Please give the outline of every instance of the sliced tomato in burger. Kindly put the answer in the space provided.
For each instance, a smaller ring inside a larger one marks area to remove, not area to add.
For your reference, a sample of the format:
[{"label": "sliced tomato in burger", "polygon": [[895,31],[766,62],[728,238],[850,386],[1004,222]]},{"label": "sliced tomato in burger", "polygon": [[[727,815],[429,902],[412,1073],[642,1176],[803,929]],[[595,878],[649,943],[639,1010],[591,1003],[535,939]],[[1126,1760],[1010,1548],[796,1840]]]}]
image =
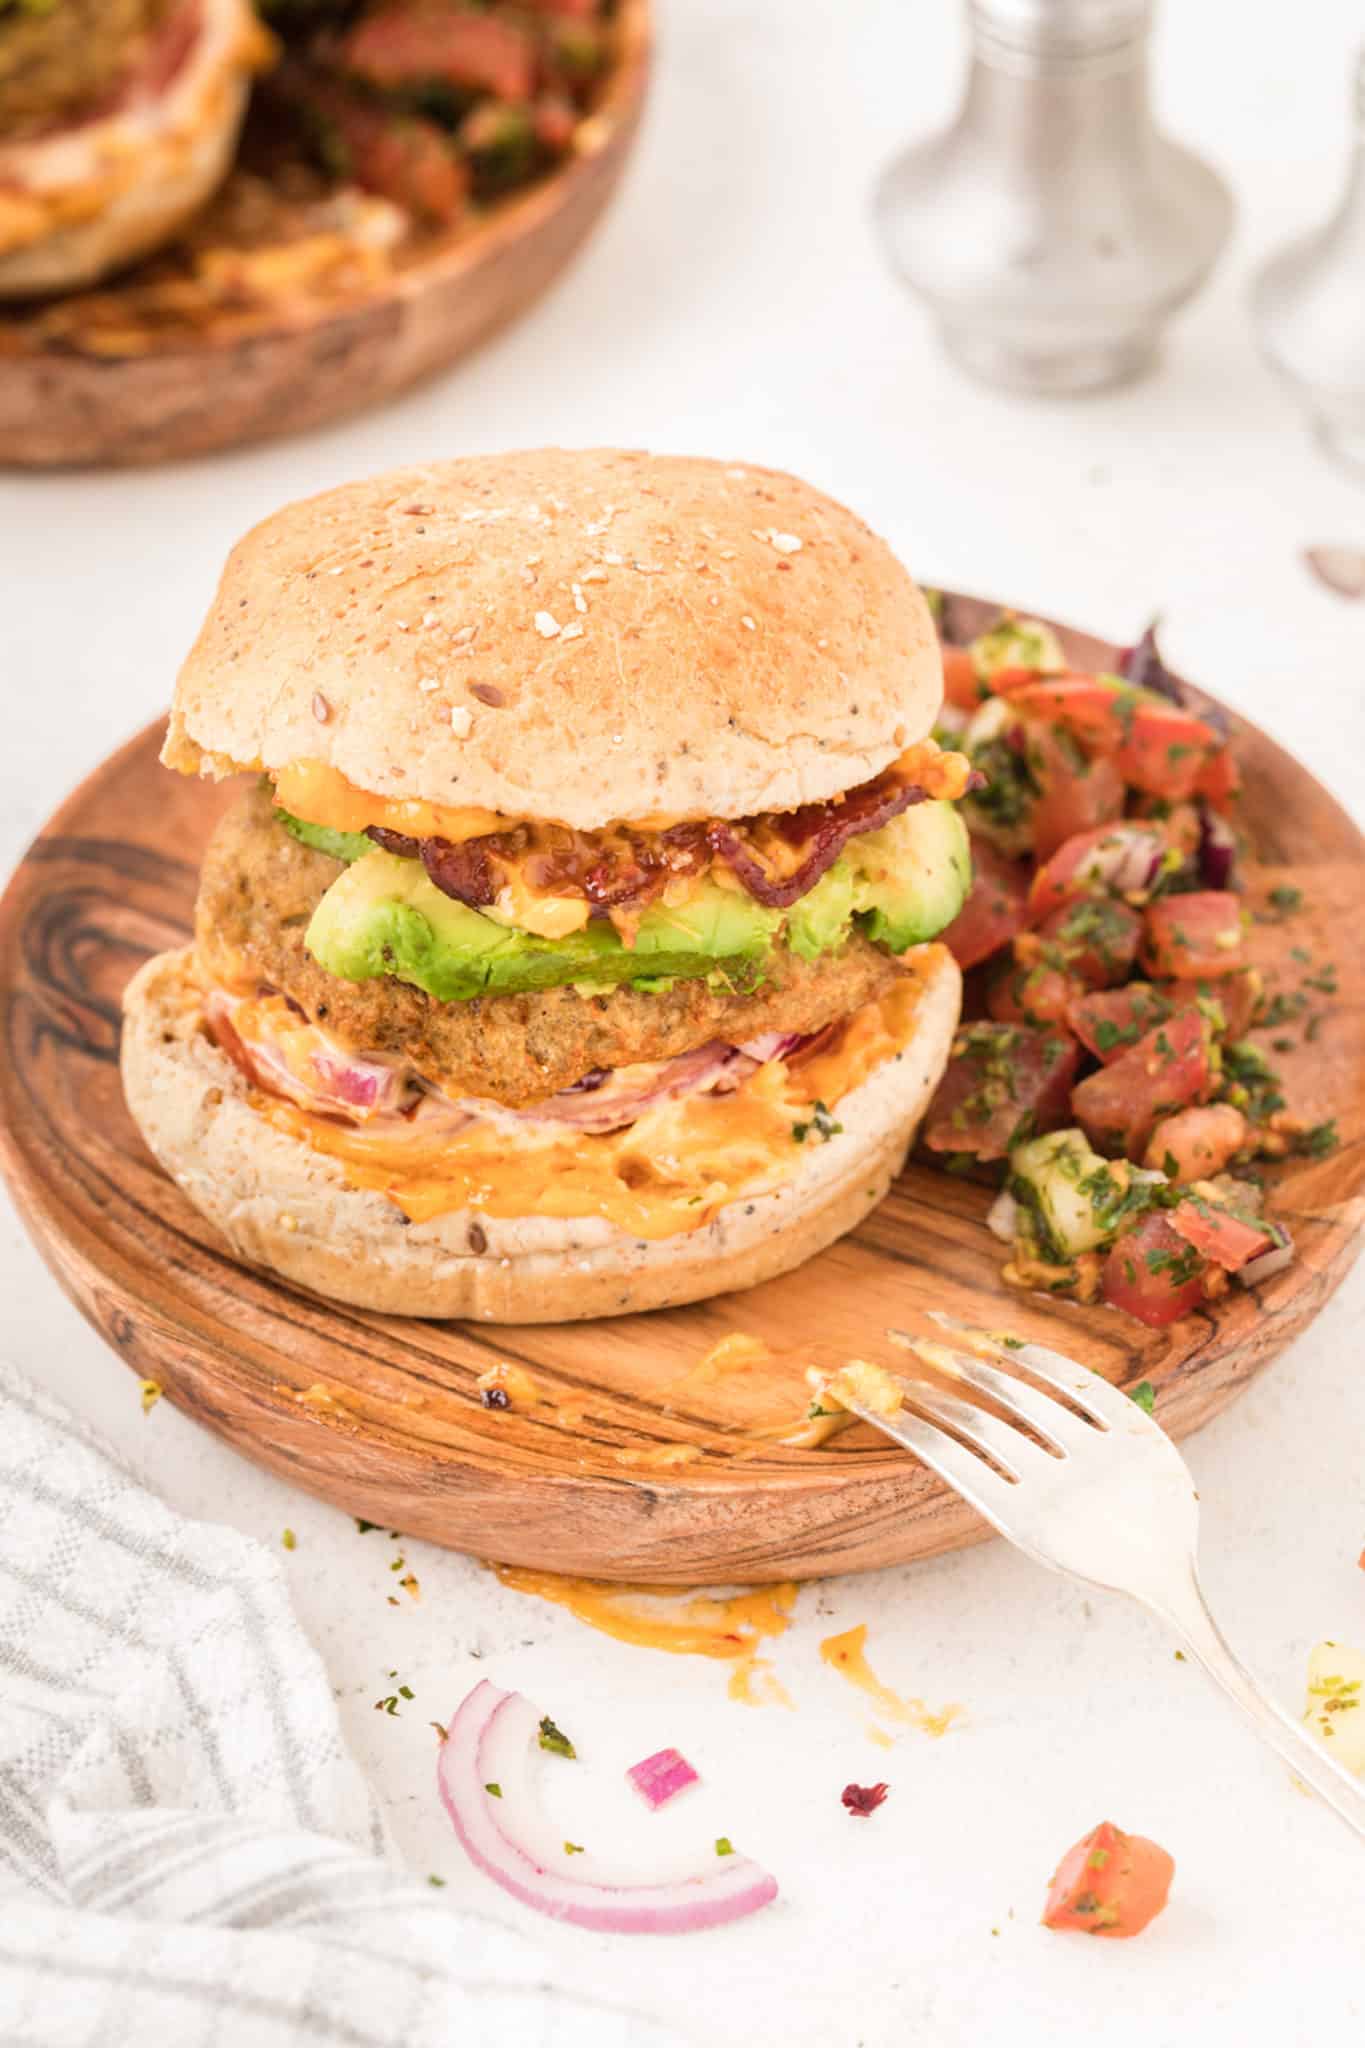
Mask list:
[{"label": "sliced tomato in burger", "polygon": [[959,1031],[952,1053],[925,1120],[923,1143],[932,1151],[990,1161],[1006,1157],[1012,1145],[1062,1124],[1068,1113],[1068,1099],[1080,1055],[1076,1042],[1066,1033],[984,1021],[966,1025]]},{"label": "sliced tomato in burger", "polygon": [[1130,982],[1121,988],[1087,992],[1069,1005],[1067,1026],[1089,1052],[1107,1065],[1133,1048],[1152,1029],[1166,1020],[1176,1006],[1166,992],[1142,982]]},{"label": "sliced tomato in burger", "polygon": [[960,914],[940,936],[964,971],[984,961],[1004,947],[1024,925],[1028,888],[1027,874],[1018,862],[1005,856],[984,839],[972,839],[973,884]]},{"label": "sliced tomato in burger", "polygon": [[1038,793],[1030,815],[1034,854],[1040,861],[1046,861],[1069,839],[1121,816],[1126,795],[1122,778],[1112,756],[1089,756],[1067,732],[1033,718],[1025,724],[1025,758]]},{"label": "sliced tomato in burger", "polygon": [[1152,1327],[1163,1327],[1187,1314],[1204,1299],[1204,1276],[1207,1269],[1205,1259],[1174,1227],[1165,1214],[1151,1211],[1132,1229],[1117,1240],[1104,1262],[1101,1283],[1104,1300]]},{"label": "sliced tomato in burger", "polygon": [[1146,906],[1141,954],[1144,967],[1156,979],[1188,980],[1226,976],[1245,966],[1245,937],[1239,896],[1227,891],[1197,891],[1158,899]]},{"label": "sliced tomato in burger", "polygon": [[1212,1033],[1208,1020],[1197,1007],[1190,1007],[1153,1028],[1133,1048],[1075,1085],[1071,1099],[1073,1115],[1097,1150],[1140,1160],[1155,1123],[1164,1115],[1208,1098],[1213,1082]]}]

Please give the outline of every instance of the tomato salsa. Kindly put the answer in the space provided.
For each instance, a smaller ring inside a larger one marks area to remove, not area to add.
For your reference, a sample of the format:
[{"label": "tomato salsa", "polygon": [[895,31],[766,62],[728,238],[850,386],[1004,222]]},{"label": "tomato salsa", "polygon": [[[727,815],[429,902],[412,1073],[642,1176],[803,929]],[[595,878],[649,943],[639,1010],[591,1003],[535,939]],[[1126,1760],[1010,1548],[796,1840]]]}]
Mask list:
[{"label": "tomato salsa", "polygon": [[1240,883],[1239,770],[1220,712],[1193,704],[1164,666],[1151,631],[1108,672],[1077,672],[1047,625],[1006,613],[968,644],[957,644],[940,604],[946,696],[937,737],[968,755],[981,783],[962,802],[973,840],[974,887],[945,940],[968,975],[964,1021],[922,1131],[924,1149],[950,1170],[999,1183],[990,1226],[1011,1248],[1004,1276],[1012,1284],[1109,1303],[1159,1328],[1241,1282],[1255,1285],[1293,1258],[1288,1234],[1266,1214],[1262,1164],[1297,1150],[1321,1155],[1336,1141],[1330,1124],[1310,1129],[1289,1111],[1270,1063],[1246,1033],[1279,1020],[1247,951],[1250,911]]}]

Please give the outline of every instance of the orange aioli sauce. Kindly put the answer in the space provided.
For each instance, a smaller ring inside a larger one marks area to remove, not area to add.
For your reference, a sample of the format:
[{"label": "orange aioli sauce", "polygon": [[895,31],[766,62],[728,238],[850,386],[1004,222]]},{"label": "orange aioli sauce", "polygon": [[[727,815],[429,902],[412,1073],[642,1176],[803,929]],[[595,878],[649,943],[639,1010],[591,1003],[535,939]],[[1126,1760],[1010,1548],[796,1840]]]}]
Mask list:
[{"label": "orange aioli sauce", "polygon": [[[850,1684],[870,1698],[884,1716],[900,1725],[912,1726],[934,1737],[943,1735],[963,1710],[960,1705],[954,1704],[934,1713],[921,1699],[900,1696],[878,1678],[868,1662],[865,1652],[867,1625],[862,1624],[841,1634],[825,1638],[819,1646],[822,1660],[840,1673]],[[869,1730],[874,1739],[887,1746],[883,1731]]]},{"label": "orange aioli sauce", "polygon": [[577,1619],[621,1642],[674,1654],[703,1656],[733,1663],[728,1689],[730,1697],[746,1704],[792,1704],[765,1660],[756,1654],[760,1642],[786,1633],[799,1587],[792,1581],[728,1596],[681,1593],[676,1588],[625,1584],[567,1577],[523,1567],[496,1565],[492,1567],[503,1584],[567,1608]]},{"label": "orange aioli sauce", "polygon": [[908,975],[881,998],[855,1012],[835,1049],[804,1062],[770,1061],[729,1095],[701,1096],[664,1104],[617,1134],[515,1134],[478,1120],[454,1130],[439,1124],[425,1135],[420,1114],[399,1128],[357,1128],[256,1089],[252,1104],[275,1125],[340,1163],[351,1186],[382,1192],[415,1223],[467,1207],[496,1218],[601,1216],[645,1240],[694,1231],[742,1193],[765,1192],[791,1178],[805,1155],[792,1133],[817,1100],[832,1107],[908,1041],[913,1031],[920,983]]}]

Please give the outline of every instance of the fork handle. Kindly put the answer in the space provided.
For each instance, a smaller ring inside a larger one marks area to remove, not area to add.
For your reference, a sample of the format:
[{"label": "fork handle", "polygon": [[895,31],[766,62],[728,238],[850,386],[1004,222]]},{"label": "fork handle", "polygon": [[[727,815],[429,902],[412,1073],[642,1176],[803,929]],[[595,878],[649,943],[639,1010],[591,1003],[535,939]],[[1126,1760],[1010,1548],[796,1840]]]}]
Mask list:
[{"label": "fork handle", "polygon": [[1171,1624],[1209,1676],[1237,1704],[1263,1739],[1290,1765],[1297,1777],[1318,1794],[1361,1838],[1365,1840],[1365,1784],[1328,1754],[1300,1723],[1284,1712],[1260,1687],[1234,1654],[1213,1619],[1194,1573],[1178,1598],[1163,1601],[1156,1610]]}]

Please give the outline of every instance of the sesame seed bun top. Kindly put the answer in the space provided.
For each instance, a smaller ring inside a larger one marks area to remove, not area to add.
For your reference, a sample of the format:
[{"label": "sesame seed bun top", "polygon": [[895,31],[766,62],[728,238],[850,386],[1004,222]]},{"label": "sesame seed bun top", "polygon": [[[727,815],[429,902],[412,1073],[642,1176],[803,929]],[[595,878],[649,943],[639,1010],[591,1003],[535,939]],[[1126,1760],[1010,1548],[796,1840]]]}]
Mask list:
[{"label": "sesame seed bun top", "polygon": [[231,552],[210,612],[180,675],[163,759],[173,768],[214,775],[320,760],[366,793],[561,822],[582,829],[651,817],[740,817],[831,797],[868,779],[929,730],[941,699],[941,667],[933,625],[922,595],[882,541],[848,510],[792,476],[747,465],[610,450],[540,450],[400,470],[287,507],[248,533]]}]

